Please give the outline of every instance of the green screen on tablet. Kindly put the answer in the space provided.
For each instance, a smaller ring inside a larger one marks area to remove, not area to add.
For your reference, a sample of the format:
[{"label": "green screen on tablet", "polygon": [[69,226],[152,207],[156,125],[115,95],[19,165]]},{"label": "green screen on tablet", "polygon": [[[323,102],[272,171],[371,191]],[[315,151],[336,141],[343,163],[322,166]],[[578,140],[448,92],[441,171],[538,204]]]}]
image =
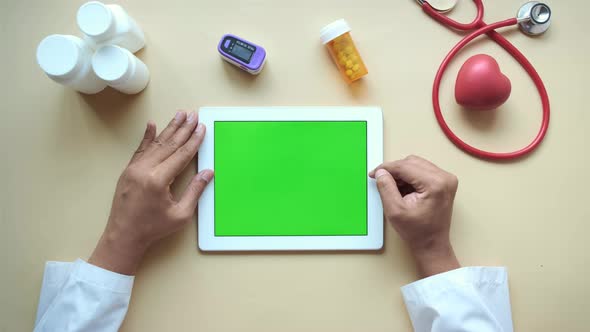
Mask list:
[{"label": "green screen on tablet", "polygon": [[367,122],[361,121],[214,121],[214,159],[215,179],[214,236],[334,236],[367,235]]}]

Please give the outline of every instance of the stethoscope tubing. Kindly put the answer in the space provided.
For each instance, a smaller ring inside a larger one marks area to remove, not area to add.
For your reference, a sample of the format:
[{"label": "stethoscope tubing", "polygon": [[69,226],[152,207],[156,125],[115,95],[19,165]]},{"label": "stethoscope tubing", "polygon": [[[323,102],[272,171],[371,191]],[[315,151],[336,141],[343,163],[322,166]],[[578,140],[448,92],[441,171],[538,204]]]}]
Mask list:
[{"label": "stethoscope tubing", "polygon": [[[505,27],[517,25],[518,21],[514,18],[488,25],[483,20],[483,5],[481,0],[474,0],[478,9],[478,14],[475,20],[469,24],[461,24],[435,11],[431,6],[426,3],[423,6],[424,11],[441,23],[452,27],[459,30],[470,30],[472,26],[477,29],[465,37],[450,51],[441,64],[435,77],[432,94],[434,112],[438,123],[445,135],[458,147],[474,156],[485,159],[496,160],[509,160],[521,157],[533,151],[540,145],[548,130],[550,118],[550,104],[548,94],[543,82],[537,71],[524,55],[512,44],[495,30]],[[541,126],[536,136],[532,142],[524,148],[511,152],[491,152],[479,149],[468,144],[461,139],[450,129],[445,120],[440,107],[439,94],[442,78],[448,66],[455,56],[470,42],[485,33],[493,40],[505,49],[512,57],[516,59],[529,75],[537,88],[542,101],[543,115]]]}]

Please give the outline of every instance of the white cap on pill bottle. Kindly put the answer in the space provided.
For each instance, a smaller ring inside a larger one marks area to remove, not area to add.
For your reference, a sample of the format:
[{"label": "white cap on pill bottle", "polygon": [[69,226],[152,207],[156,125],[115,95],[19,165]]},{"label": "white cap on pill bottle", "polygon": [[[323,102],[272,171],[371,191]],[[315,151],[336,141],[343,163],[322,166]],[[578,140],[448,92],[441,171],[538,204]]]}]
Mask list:
[{"label": "white cap on pill bottle", "polygon": [[98,48],[92,58],[92,67],[97,76],[106,82],[110,86],[115,89],[127,94],[135,94],[141,92],[147,85],[149,81],[149,72],[146,65],[128,50],[115,45],[109,45]]},{"label": "white cap on pill bottle", "polygon": [[97,1],[92,1],[82,5],[79,9],[77,15],[77,22],[80,29],[86,35],[99,38],[114,33],[115,27],[115,20],[111,11],[106,5]]},{"label": "white cap on pill bottle", "polygon": [[320,39],[322,44],[326,44],[332,40],[343,34],[351,31],[351,29],[347,22],[343,18],[333,22],[321,29],[320,34]]},{"label": "white cap on pill bottle", "polygon": [[43,39],[38,46],[36,55],[38,64],[48,77],[56,82],[70,87],[80,92],[90,94],[98,93],[106,87],[106,83],[99,79],[92,70],[90,64],[92,53],[91,48],[83,42],[83,40],[77,37],[69,35],[50,35]]},{"label": "white cap on pill bottle", "polygon": [[85,40],[89,42],[93,48],[98,49],[100,46],[113,44],[127,49],[134,53],[145,46],[145,37],[141,29],[135,21],[120,5],[112,4],[104,4],[98,1],[91,1],[82,5],[79,9],[77,15],[77,22],[80,29],[85,36]]},{"label": "white cap on pill bottle", "polygon": [[50,35],[41,41],[37,49],[37,59],[38,63],[42,69],[47,75],[56,80],[66,81],[74,76],[78,68],[80,68],[82,60],[80,49],[75,40],[69,36],[65,35]]}]

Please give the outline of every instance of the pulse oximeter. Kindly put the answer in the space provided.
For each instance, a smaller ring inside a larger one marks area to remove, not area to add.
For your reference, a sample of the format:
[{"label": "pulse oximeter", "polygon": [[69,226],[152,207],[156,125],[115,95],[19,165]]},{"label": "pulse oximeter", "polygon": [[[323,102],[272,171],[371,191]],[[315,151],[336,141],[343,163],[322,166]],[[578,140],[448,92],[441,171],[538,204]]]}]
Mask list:
[{"label": "pulse oximeter", "polygon": [[221,39],[218,46],[218,50],[221,56],[224,60],[245,71],[256,76],[262,69],[266,60],[266,52],[263,47],[250,42],[231,34],[226,34]]}]

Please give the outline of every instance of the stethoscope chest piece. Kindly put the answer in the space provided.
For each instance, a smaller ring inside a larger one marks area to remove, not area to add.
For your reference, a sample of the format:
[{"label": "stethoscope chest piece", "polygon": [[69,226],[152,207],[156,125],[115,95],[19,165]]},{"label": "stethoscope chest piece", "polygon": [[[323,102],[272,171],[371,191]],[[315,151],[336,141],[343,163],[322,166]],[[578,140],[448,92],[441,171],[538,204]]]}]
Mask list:
[{"label": "stethoscope chest piece", "polygon": [[517,20],[518,20],[520,29],[525,33],[533,36],[542,34],[549,29],[551,22],[551,9],[546,5],[537,1],[531,1],[524,4],[519,10],[517,14]]}]

